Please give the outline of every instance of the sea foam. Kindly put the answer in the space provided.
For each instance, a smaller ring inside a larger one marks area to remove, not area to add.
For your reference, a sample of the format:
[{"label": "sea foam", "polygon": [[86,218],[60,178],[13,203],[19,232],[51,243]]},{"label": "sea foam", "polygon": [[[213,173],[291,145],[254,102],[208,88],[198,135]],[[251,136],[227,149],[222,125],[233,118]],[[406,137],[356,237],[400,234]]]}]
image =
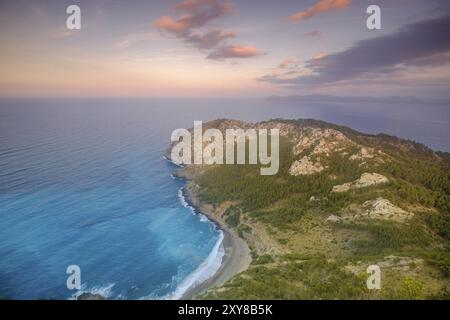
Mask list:
[{"label": "sea foam", "polygon": [[[223,242],[224,236],[223,231],[219,230],[219,237],[214,247],[206,259],[201,263],[199,267],[188,275],[177,287],[175,291],[163,297],[163,299],[174,300],[181,299],[184,294],[189,290],[194,288],[212,277],[219,269],[222,263],[222,260],[225,253]],[[185,207],[190,209],[192,213],[198,215],[202,222],[210,223],[215,226],[214,222],[213,222],[204,215],[196,211],[194,207],[187,202],[183,192],[183,188],[178,189],[178,196],[182,205]]]},{"label": "sea foam", "polygon": [[83,294],[88,293],[94,295],[100,295],[106,298],[110,298],[112,295],[112,288],[116,285],[113,283],[112,283],[102,286],[95,286],[89,287],[85,284],[81,284],[81,289],[79,290],[70,297],[69,300],[77,300],[77,298]]},{"label": "sea foam", "polygon": [[222,231],[220,231],[219,238],[210,254],[208,256],[199,267],[186,277],[178,286],[174,292],[164,297],[164,299],[175,300],[181,299],[184,294],[189,290],[194,288],[211,278],[219,269],[221,265],[223,257],[225,253],[223,243],[224,235]]}]

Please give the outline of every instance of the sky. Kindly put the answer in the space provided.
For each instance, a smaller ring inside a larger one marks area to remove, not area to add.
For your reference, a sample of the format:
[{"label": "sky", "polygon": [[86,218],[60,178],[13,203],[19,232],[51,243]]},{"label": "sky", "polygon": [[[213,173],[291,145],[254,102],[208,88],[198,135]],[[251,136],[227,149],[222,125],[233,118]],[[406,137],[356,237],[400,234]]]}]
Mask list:
[{"label": "sky", "polygon": [[[211,0],[128,0],[52,1],[0,0],[0,97],[263,97],[273,95],[329,94],[343,96],[411,96],[441,98],[450,98],[450,0],[440,0]],[[375,4],[381,8],[381,30],[370,30],[366,28],[367,6]],[[81,8],[81,30],[68,30],[66,8],[74,3]]]}]

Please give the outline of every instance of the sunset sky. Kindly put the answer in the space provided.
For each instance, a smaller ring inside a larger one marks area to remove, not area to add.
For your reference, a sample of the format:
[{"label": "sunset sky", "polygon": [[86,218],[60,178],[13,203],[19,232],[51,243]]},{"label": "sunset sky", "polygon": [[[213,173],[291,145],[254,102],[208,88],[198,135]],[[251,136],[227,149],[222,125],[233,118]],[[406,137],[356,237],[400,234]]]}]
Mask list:
[{"label": "sunset sky", "polygon": [[[0,97],[86,97],[97,96],[152,97],[262,97],[271,95],[320,94],[385,96],[392,95],[413,95],[421,97],[449,97],[450,87],[450,0],[278,0],[247,0],[109,1],[105,0],[77,1],[56,0],[52,1],[0,0]],[[382,30],[367,30],[366,25],[366,8],[371,4],[380,5],[382,12]],[[77,3],[81,9],[81,30],[67,30],[66,25],[66,6]]]}]

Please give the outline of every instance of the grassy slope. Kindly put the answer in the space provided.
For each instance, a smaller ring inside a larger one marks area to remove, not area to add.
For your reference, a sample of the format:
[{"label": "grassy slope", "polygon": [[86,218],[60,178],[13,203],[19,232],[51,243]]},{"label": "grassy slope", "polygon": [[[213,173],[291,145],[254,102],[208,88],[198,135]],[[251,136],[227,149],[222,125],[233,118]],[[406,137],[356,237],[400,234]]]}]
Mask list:
[{"label": "grassy slope", "polygon": [[[289,165],[293,162],[292,146],[288,139],[281,139],[280,156],[281,166],[277,176],[260,176],[258,166],[245,165],[237,166],[217,166],[211,168],[194,180],[200,187],[199,197],[203,202],[215,204],[230,201],[236,204],[227,210],[225,219],[250,245],[254,259],[251,267],[227,283],[223,288],[209,291],[203,298],[273,299],[307,299],[402,298],[449,298],[450,254],[450,201],[449,164],[448,155],[437,155],[420,145],[387,136],[370,136],[360,134],[350,129],[327,124],[322,122],[300,120],[297,124],[338,129],[351,139],[366,146],[379,148],[393,159],[387,163],[368,168],[359,166],[358,161],[350,161],[345,157],[336,154],[326,160],[329,168],[320,173],[308,176],[292,176],[288,174]],[[339,214],[351,205],[360,204],[380,196],[398,206],[414,213],[414,218],[406,223],[385,221],[363,220],[341,223],[324,222],[330,214]],[[365,188],[340,194],[330,193],[332,186],[357,179],[362,173],[373,171],[387,176],[392,183],[381,186]],[[365,268],[371,264],[385,261],[387,266],[382,269],[382,291],[368,291],[365,285],[366,275]],[[405,264],[400,257],[387,261],[389,255],[412,258]],[[353,266],[354,271],[349,273],[348,268]]]}]

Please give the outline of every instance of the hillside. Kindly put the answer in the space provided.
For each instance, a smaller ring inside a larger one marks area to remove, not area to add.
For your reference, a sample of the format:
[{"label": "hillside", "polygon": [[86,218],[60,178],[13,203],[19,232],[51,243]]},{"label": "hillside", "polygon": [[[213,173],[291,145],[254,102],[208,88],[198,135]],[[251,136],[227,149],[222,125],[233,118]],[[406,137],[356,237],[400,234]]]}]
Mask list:
[{"label": "hillside", "polygon": [[[366,135],[348,128],[314,120],[271,120],[254,124],[224,119],[220,119],[204,124],[205,128],[280,128],[280,169],[276,176],[263,176],[259,174],[260,165],[236,165],[194,166],[179,170],[178,174],[191,180],[187,187],[188,194],[211,217],[228,225],[247,243],[251,251],[252,261],[250,267],[219,287],[213,288],[197,297],[207,299],[396,299],[450,298],[450,159],[448,154],[434,152],[420,144],[385,135]],[[367,290],[366,285],[366,267],[375,264],[380,266],[382,274],[381,290]]]}]

